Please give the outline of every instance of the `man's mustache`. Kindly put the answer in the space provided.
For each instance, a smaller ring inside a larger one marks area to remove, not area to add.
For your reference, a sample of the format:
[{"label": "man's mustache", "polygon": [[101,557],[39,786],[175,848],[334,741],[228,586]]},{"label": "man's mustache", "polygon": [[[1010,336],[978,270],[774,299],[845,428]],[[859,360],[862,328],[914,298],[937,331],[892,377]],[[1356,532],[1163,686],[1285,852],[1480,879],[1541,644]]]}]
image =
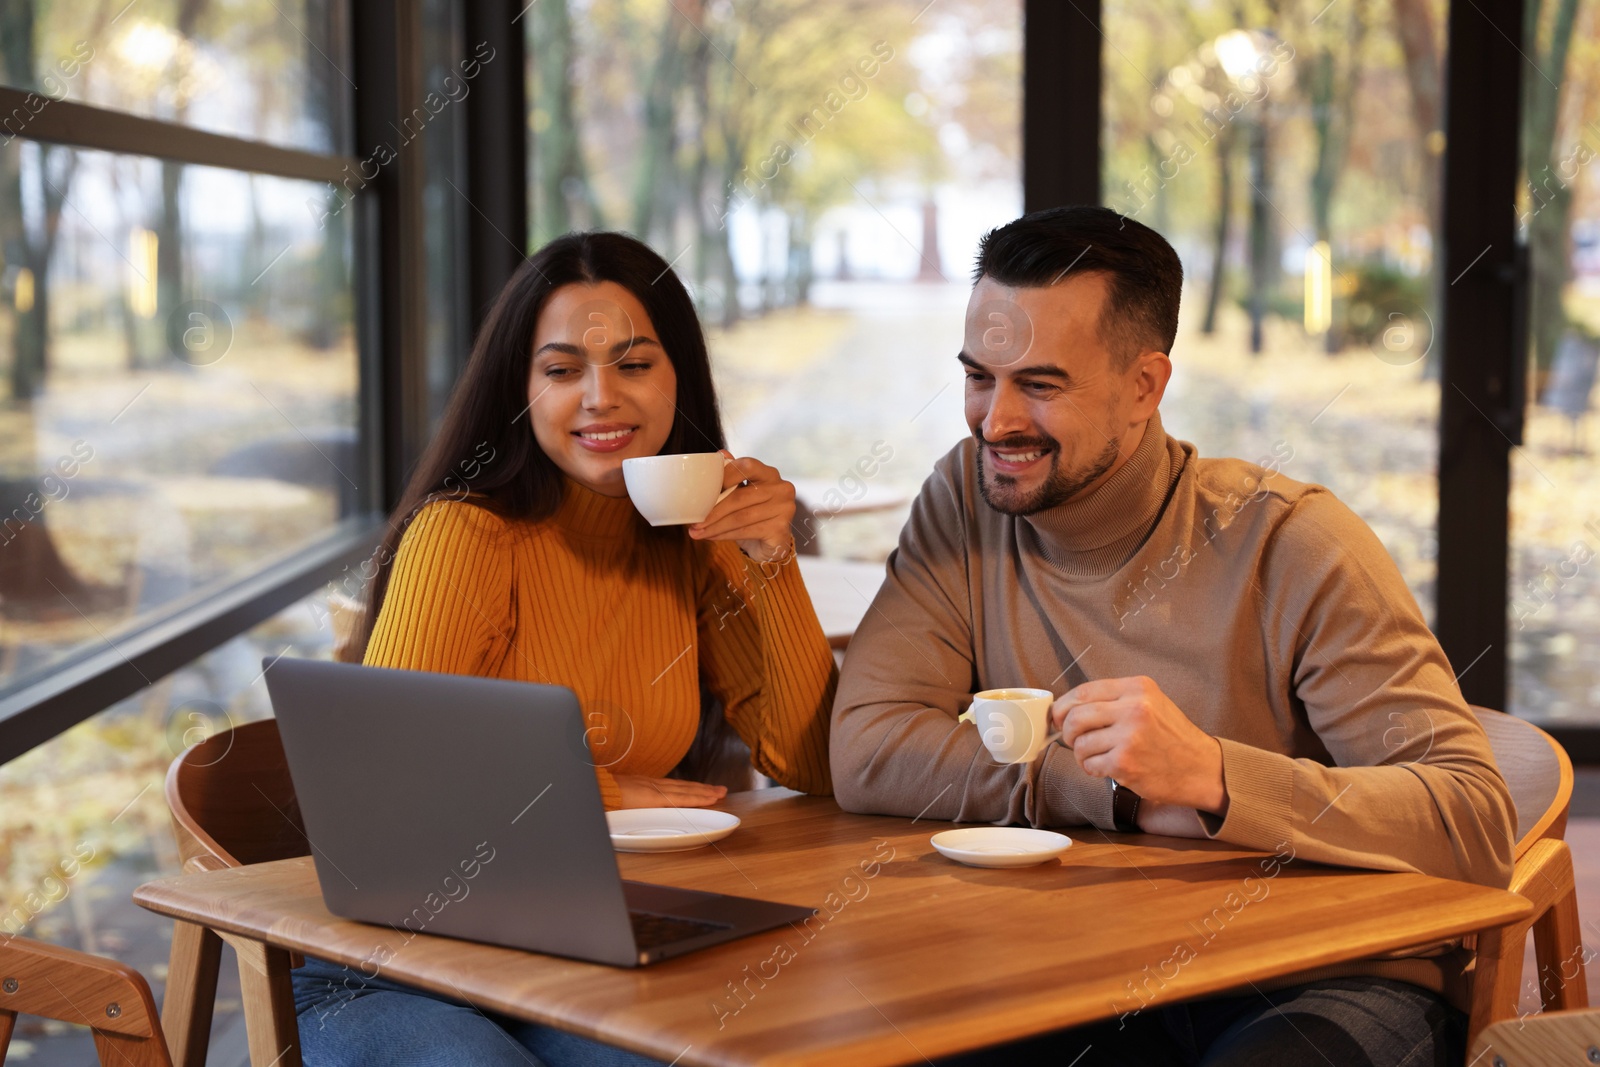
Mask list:
[{"label": "man's mustache", "polygon": [[1053,451],[1058,449],[1058,444],[1054,439],[1040,436],[1036,437],[1016,436],[1006,438],[1000,441],[989,441],[979,433],[974,435],[979,439],[982,444],[999,451],[1013,451],[1040,450]]}]

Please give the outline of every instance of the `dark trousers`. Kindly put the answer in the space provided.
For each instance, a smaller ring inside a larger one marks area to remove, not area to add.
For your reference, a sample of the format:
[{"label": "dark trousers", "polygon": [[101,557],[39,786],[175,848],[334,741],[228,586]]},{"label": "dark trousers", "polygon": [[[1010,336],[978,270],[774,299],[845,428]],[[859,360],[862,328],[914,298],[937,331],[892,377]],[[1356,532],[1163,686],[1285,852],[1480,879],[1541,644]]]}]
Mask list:
[{"label": "dark trousers", "polygon": [[1098,1067],[1104,1065],[1136,1065],[1140,1067],[1268,1067],[1460,1067],[1465,1058],[1466,1016],[1426,988],[1384,979],[1359,977],[1334,979],[1269,991],[1217,997],[1144,1010],[1136,1014],[958,1058],[941,1059],[940,1067],[996,1067],[1000,1065],[1049,1064],[1053,1067]]}]

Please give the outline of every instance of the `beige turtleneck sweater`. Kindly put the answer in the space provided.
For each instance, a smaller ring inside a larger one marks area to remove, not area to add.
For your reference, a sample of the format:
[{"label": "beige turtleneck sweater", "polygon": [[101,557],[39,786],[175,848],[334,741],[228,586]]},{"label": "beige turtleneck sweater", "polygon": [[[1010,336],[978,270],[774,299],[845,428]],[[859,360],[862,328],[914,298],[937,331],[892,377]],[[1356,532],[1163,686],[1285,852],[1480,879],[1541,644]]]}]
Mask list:
[{"label": "beige turtleneck sweater", "polygon": [[[1157,415],[1130,459],[1090,495],[1030,516],[1009,516],[987,506],[978,489],[974,439],[965,440],[939,461],[916,500],[881,589],[851,645],[835,702],[831,748],[835,795],[846,810],[960,821],[1113,828],[1109,781],[1085,774],[1066,747],[1051,744],[1031,765],[998,765],[986,757],[974,726],[956,721],[978,690],[999,687],[1045,687],[1058,695],[1090,679],[1148,675],[1195,724],[1221,741],[1229,803],[1225,818],[1204,817],[1204,830],[1220,840],[1318,862],[1438,875],[1498,886],[1509,884],[1515,816],[1486,739],[1454,683],[1454,673],[1391,559],[1370,529],[1327,490],[1275,473],[1292,451],[1257,463],[1197,457],[1193,446],[1167,436]],[[1439,989],[1436,968],[1402,977]]]}]

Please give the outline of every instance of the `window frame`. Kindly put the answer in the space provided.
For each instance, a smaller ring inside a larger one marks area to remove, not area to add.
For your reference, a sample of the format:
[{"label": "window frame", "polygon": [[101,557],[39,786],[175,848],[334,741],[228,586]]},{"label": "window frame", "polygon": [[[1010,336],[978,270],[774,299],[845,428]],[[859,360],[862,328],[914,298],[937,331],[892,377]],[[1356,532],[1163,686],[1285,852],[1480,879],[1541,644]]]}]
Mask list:
[{"label": "window frame", "polygon": [[[1435,305],[1441,312],[1441,359],[1435,633],[1457,673],[1460,689],[1468,703],[1501,710],[1508,706],[1510,491],[1510,452],[1522,442],[1528,350],[1527,311],[1530,280],[1525,251],[1518,241],[1515,210],[1524,64],[1523,0],[1510,0],[1488,7],[1452,0],[1447,17],[1442,195]],[[1024,79],[1024,200],[1029,210],[1067,203],[1100,202],[1102,1],[1084,0],[1061,6],[1054,0],[1025,0],[1025,57],[1040,59],[1039,70],[1026,63]],[[1599,724],[1544,726],[1579,762],[1600,762]],[[1093,99],[1094,107],[1074,109],[1061,101]],[[1096,80],[1088,98],[1083,83],[1091,69]]]},{"label": "window frame", "polygon": [[[1436,630],[1468,702],[1503,709],[1508,697],[1509,454],[1521,436],[1526,331],[1520,330],[1529,281],[1516,241],[1514,214],[1522,59],[1506,42],[1522,39],[1522,0],[1483,9],[1455,0],[1449,10],[1439,281],[1442,346]],[[354,250],[364,511],[287,557],[152,618],[104,649],[86,649],[49,673],[0,696],[0,762],[9,760],[262,621],[371,554],[426,440],[428,403],[422,335],[421,153],[403,152],[355,195]],[[467,100],[464,160],[470,211],[466,245],[468,320],[476,327],[523,256],[506,238],[527,242],[525,71],[520,6],[511,0],[460,0],[466,42],[489,40],[502,59],[486,66]],[[1023,197],[1027,211],[1064,203],[1101,202],[1102,0],[1023,0]],[[68,101],[56,101],[33,117],[21,138],[298,179],[338,181],[358,157],[298,150]],[[421,94],[419,0],[347,0],[355,81],[365,91],[348,93],[356,148],[378,145]],[[1580,761],[1600,761],[1599,726],[1563,726],[1551,730]],[[1487,246],[1497,250],[1476,266],[1473,289],[1446,285]],[[30,91],[0,86],[0,114],[19,106]]]},{"label": "window frame", "polygon": [[[362,479],[359,510],[311,543],[266,560],[249,574],[196,591],[103,643],[73,651],[64,661],[0,694],[0,763],[8,762],[262,622],[368,558],[387,532],[388,518],[426,442],[428,413],[423,345],[422,153],[401,151],[373,180],[356,190],[352,205],[358,422]],[[356,154],[309,152],[66,100],[51,100],[17,138],[302,180],[343,183],[375,146],[392,139],[399,118],[422,101],[419,0],[346,0],[354,82],[364,91],[345,90]],[[527,237],[522,153],[481,146],[488,137],[472,136],[465,152],[475,224],[467,236],[471,322],[478,323],[490,297],[522,260],[500,233]],[[463,101],[472,132],[525,129],[521,27],[512,21],[518,8],[502,0],[456,1],[456,17],[497,49],[503,61],[485,66],[473,93]],[[0,85],[0,113],[8,113],[37,92]]]}]

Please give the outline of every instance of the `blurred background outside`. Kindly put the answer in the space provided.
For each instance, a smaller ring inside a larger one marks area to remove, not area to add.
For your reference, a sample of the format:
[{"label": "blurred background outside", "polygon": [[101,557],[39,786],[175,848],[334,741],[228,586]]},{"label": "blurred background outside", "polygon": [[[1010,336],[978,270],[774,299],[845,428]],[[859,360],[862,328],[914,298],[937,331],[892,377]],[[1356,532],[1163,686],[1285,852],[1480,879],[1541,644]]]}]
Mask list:
[{"label": "blurred background outside", "polygon": [[[964,435],[957,353],[977,238],[1021,212],[1021,9],[1018,0],[675,0],[541,0],[526,11],[530,249],[571,228],[627,229],[653,244],[692,290],[708,331],[731,447],[849,499],[873,495],[879,509],[825,523],[823,554],[882,561],[930,465]],[[357,508],[358,381],[351,213],[328,185],[46,144],[0,131],[0,688],[35,678],[310,542]],[[1260,459],[1288,446],[1287,476],[1328,485],[1375,528],[1431,619],[1434,599],[1440,387],[1437,277],[1445,4],[1440,0],[1255,3],[1106,0],[1103,202],[1163,232],[1182,255],[1187,281],[1165,425],[1204,454]],[[1600,332],[1600,179],[1600,0],[1528,0],[1537,43],[1526,79],[1521,222],[1534,276],[1527,436],[1513,461],[1512,711],[1544,723],[1600,717],[1600,586],[1587,560],[1600,551],[1600,485],[1591,415]],[[127,893],[176,861],[160,784],[169,760],[197,736],[267,714],[262,658],[331,654],[327,593],[321,592],[0,769],[0,898],[32,935],[121,958],[159,980],[166,962],[165,925],[144,921]],[[309,150],[350,151],[348,26],[332,0],[0,0],[0,82],[43,94]],[[427,362],[432,412],[439,412],[462,354],[460,230],[468,213],[450,148],[466,131],[454,97],[419,134],[427,201]],[[441,84],[472,51],[450,0],[425,0],[424,83]],[[26,1020],[12,1046],[17,1062],[68,1063],[88,1058],[88,1036]],[[213,1062],[238,1062],[245,1046],[226,964]],[[76,878],[41,881],[38,873],[76,852],[90,857]],[[855,463],[886,445],[893,455],[869,480]]]}]

